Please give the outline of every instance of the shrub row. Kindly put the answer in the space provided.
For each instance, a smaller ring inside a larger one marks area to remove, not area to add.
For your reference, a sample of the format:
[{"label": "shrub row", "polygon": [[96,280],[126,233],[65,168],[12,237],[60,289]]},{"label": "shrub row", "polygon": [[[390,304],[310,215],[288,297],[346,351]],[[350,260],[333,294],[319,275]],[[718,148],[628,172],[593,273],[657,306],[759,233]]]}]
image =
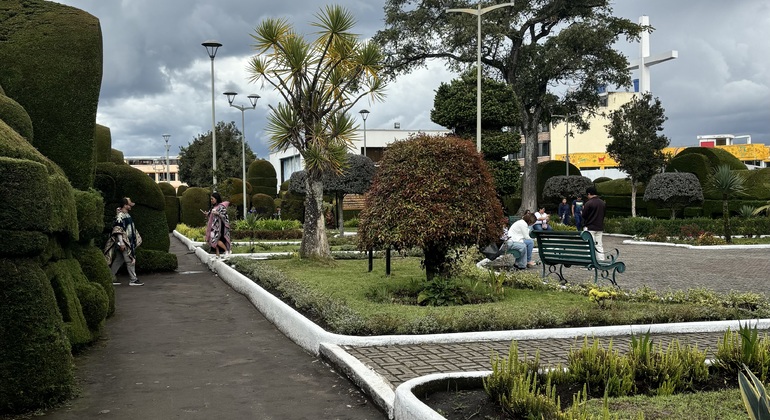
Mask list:
[{"label": "shrub row", "polygon": [[[632,218],[624,217],[622,218],[609,218],[605,220],[605,232],[647,237],[654,232],[664,231],[668,236],[679,236],[683,226],[695,226],[704,231],[711,232],[719,236],[723,230],[723,220],[702,217],[685,219],[661,219],[641,217]],[[770,217],[751,217],[749,218],[731,218],[731,229],[734,234],[743,235],[770,235]]]}]

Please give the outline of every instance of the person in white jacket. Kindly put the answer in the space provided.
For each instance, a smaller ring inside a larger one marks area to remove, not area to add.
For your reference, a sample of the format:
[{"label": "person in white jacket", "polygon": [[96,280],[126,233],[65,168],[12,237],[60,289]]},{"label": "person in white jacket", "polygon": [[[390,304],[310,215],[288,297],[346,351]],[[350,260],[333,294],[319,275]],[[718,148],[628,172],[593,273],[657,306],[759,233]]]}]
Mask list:
[{"label": "person in white jacket", "polygon": [[534,242],[529,235],[530,227],[535,223],[536,219],[533,214],[529,213],[524,215],[521,219],[513,223],[510,227],[507,233],[508,238],[506,243],[509,248],[514,248],[520,251],[521,257],[516,260],[515,267],[521,269],[532,267],[536,265],[532,260],[532,254],[534,246]]}]

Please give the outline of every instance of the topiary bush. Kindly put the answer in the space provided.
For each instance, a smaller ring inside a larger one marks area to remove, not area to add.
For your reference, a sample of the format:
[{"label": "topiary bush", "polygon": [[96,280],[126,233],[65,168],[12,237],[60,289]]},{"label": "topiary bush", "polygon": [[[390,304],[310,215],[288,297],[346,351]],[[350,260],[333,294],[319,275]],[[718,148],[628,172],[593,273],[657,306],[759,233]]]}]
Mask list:
[{"label": "topiary bush", "polygon": [[175,197],[177,195],[176,193],[176,189],[168,182],[161,182],[156,184],[160,187],[160,189],[162,194],[165,196],[171,196]]},{"label": "topiary bush", "polygon": [[188,187],[187,185],[181,185],[177,188],[176,195],[177,197],[181,197]]},{"label": "topiary bush", "polygon": [[0,408],[0,413],[17,413],[60,402],[70,397],[74,391],[74,367],[70,343],[65,334],[62,320],[50,282],[36,259],[19,258],[15,259],[0,258],[0,334]]},{"label": "topiary bush", "polygon": [[549,178],[546,182],[543,191],[544,202],[557,207],[562,198],[567,198],[569,202],[576,197],[584,195],[587,188],[594,185],[592,181],[587,177],[583,176],[565,176],[560,175]]},{"label": "topiary bush", "polygon": [[435,277],[451,275],[453,261],[447,252],[456,246],[484,245],[497,240],[506,225],[493,181],[486,164],[471,142],[461,139],[417,134],[404,141],[392,143],[383,156],[372,186],[365,196],[365,205],[360,215],[358,231],[358,247],[362,250],[390,248],[400,250],[416,247],[424,250],[426,275],[429,281]]},{"label": "topiary bush", "polygon": [[201,227],[206,225],[207,221],[206,217],[200,211],[210,209],[210,189],[199,187],[189,187],[184,192],[180,199],[180,222],[191,227]]},{"label": "topiary bush", "polygon": [[303,195],[289,191],[290,179],[281,184],[281,218],[284,220],[297,220],[304,223],[305,206],[304,205],[304,195]]},{"label": "topiary bush", "polygon": [[94,129],[102,77],[102,35],[98,18],[84,11],[53,2],[36,0],[5,2],[0,14],[4,42],[0,43],[0,75],[6,95],[17,101],[28,113],[34,124],[33,145],[43,154],[58,164],[74,187],[84,190],[92,186],[95,162]]},{"label": "topiary bush", "polygon": [[165,196],[165,210],[166,218],[168,226],[168,231],[172,232],[180,222],[180,198],[175,196]]},{"label": "topiary bush", "polygon": [[695,174],[679,172],[677,173],[661,173],[654,175],[646,187],[643,198],[646,201],[653,202],[660,207],[671,209],[671,219],[675,219],[676,211],[690,205],[702,203],[704,199],[701,185]]},{"label": "topiary bush", "polygon": [[271,217],[275,212],[275,204],[274,200],[271,196],[264,194],[255,194],[252,198],[252,205],[255,209],[257,214],[262,217]]},{"label": "topiary bush", "polygon": [[111,149],[110,154],[110,162],[116,164],[120,165],[124,165],[126,164],[123,152],[115,149]]},{"label": "topiary bush", "polygon": [[[537,166],[537,203],[543,203],[543,191],[547,180],[554,176],[566,176],[566,163],[563,161],[552,160],[550,161],[539,162]],[[570,175],[581,176],[580,169],[570,163],[569,170]]]},{"label": "topiary bush", "polygon": [[4,95],[0,94],[0,120],[4,121],[9,127],[15,131],[26,140],[31,143],[33,140],[33,128],[31,119],[26,110],[16,101]]},{"label": "topiary bush", "polygon": [[76,292],[86,323],[91,331],[99,331],[102,324],[106,318],[109,308],[109,302],[107,294],[101,285],[93,282],[79,282],[75,284]]},{"label": "topiary bush", "polygon": [[249,165],[247,173],[247,182],[252,185],[252,190],[247,192],[250,194],[255,194],[260,193],[275,197],[276,193],[276,188],[278,184],[276,172],[274,167],[269,161],[262,159],[257,159]]},{"label": "topiary bush", "polygon": [[172,253],[139,247],[137,250],[137,256],[136,269],[137,273],[162,272],[167,272],[176,270],[178,267],[178,263],[177,256]]},{"label": "topiary bush", "polygon": [[101,249],[95,246],[77,244],[69,248],[72,252],[73,257],[77,260],[83,273],[90,283],[91,282],[100,285],[106,294],[108,303],[106,316],[112,316],[115,310],[115,293],[112,284],[112,276],[110,268],[107,264]]},{"label": "topiary bush", "polygon": [[595,179],[594,179],[593,183],[596,184],[608,181],[612,181],[612,178],[606,177],[599,177]]},{"label": "topiary bush", "polygon": [[96,153],[96,162],[110,162],[111,160],[112,149],[111,140],[111,133],[110,128],[99,124],[95,124],[94,135],[94,142]]},{"label": "topiary bush", "polygon": [[87,244],[94,240],[100,240],[104,227],[104,203],[101,194],[96,190],[92,188],[87,191],[75,190],[73,192],[76,208],[80,242]]},{"label": "topiary bush", "polygon": [[74,349],[79,349],[91,342],[95,338],[86,321],[76,290],[76,282],[88,282],[75,259],[65,259],[46,264],[45,270],[55,295],[58,308],[65,325],[65,330],[70,343]]}]

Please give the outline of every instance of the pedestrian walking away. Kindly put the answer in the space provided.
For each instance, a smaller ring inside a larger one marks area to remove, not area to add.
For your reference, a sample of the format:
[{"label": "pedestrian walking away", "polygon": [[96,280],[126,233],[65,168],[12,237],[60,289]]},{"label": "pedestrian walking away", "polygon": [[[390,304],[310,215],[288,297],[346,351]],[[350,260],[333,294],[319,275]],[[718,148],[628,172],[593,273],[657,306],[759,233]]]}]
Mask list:
[{"label": "pedestrian walking away", "polygon": [[603,247],[603,231],[606,203],[599,197],[595,187],[591,186],[586,189],[586,195],[588,199],[583,206],[582,217],[584,225],[584,229],[590,233],[595,243],[596,256],[598,260],[604,260],[605,258]]},{"label": "pedestrian walking away", "polygon": [[118,285],[122,284],[117,280],[116,274],[125,263],[129,276],[129,286],[143,286],[144,284],[136,277],[136,249],[141,245],[142,240],[130,214],[130,211],[135,204],[129,197],[124,197],[121,201],[121,207],[117,208],[117,213],[113,225],[111,234],[106,243],[104,249],[104,255],[108,265],[110,266],[113,278],[113,284]]},{"label": "pedestrian walking away", "polygon": [[560,219],[562,224],[567,225],[569,221],[570,207],[570,206],[567,202],[567,198],[562,198],[562,200],[558,208],[558,215]]}]

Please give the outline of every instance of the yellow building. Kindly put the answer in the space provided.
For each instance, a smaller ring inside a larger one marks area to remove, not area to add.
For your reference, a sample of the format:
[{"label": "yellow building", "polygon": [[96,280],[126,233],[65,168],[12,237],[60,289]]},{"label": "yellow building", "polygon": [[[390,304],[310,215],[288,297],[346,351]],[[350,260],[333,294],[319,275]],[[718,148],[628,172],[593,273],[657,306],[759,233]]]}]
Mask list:
[{"label": "yellow building", "polygon": [[[158,183],[167,181],[167,171],[165,158],[151,157],[143,157],[127,157],[124,159],[127,164],[135,168],[140,170],[149,176],[154,181]],[[168,175],[170,179],[169,183],[176,189],[181,185],[185,184],[179,181],[178,156],[169,157]]]},{"label": "yellow building", "polygon": [[[606,106],[600,108],[594,118],[589,118],[590,129],[581,133],[574,124],[569,125],[570,134],[568,143],[566,138],[567,124],[562,122],[551,126],[550,139],[550,159],[565,161],[569,152],[569,161],[583,172],[588,172],[587,177],[592,178],[603,176],[618,177],[617,164],[606,152],[606,147],[612,140],[607,133],[606,127],[609,123],[609,116],[611,112],[617,110],[632,99],[636,93],[632,92],[609,92],[606,96]],[[691,146],[671,147],[664,149],[664,153],[674,156],[685,148],[695,146],[720,148],[726,150],[743,162],[750,168],[766,167],[770,165],[770,147],[763,144],[752,144],[749,136],[719,135],[704,135],[698,137],[699,143]],[[744,144],[735,144],[733,140],[741,137],[748,137],[748,142]]]}]

